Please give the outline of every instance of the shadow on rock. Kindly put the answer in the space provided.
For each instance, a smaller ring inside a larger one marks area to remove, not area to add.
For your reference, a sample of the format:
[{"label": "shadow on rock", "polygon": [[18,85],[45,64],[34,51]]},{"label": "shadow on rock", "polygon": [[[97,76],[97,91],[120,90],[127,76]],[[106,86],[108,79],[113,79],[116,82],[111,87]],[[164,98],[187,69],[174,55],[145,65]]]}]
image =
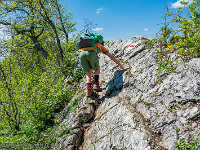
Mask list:
[{"label": "shadow on rock", "polygon": [[126,71],[122,70],[118,70],[116,71],[115,72],[113,78],[107,83],[106,88],[107,90],[105,95],[102,99],[102,102],[106,97],[110,97],[117,96],[119,94],[123,87],[123,73]]}]

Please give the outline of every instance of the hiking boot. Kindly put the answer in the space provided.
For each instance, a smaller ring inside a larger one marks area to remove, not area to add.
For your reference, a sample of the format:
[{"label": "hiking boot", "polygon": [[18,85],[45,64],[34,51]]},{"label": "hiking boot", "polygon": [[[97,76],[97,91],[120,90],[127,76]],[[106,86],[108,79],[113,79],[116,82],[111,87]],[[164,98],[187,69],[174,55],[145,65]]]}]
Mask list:
[{"label": "hiking boot", "polygon": [[94,92],[92,88],[90,90],[89,88],[86,92],[86,96],[88,97],[94,94]]},{"label": "hiking boot", "polygon": [[97,92],[102,92],[102,90],[99,86],[99,84],[94,84],[94,90]]}]

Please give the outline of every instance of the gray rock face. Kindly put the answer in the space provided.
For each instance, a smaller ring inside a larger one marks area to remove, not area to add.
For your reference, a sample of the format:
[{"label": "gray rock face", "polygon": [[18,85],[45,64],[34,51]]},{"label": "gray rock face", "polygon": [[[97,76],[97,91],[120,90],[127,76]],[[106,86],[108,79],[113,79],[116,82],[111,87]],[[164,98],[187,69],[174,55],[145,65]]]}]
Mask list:
[{"label": "gray rock face", "polygon": [[57,141],[54,147],[57,149],[74,150],[79,149],[82,143],[84,134],[84,128],[88,127],[87,126],[87,123],[91,121],[91,120],[94,116],[94,112],[96,107],[98,104],[98,98],[95,97],[92,99],[85,97],[80,100],[78,104],[77,108],[75,112],[71,111],[68,111],[66,114],[66,110],[73,105],[73,101],[76,100],[77,97],[75,95],[75,99],[74,97],[71,102],[60,115],[57,116],[57,119],[61,121],[62,121],[62,123],[59,127],[56,134],[58,135]]},{"label": "gray rock face", "polygon": [[[174,143],[179,141],[179,139],[185,138],[187,142],[197,139],[200,143],[200,66],[200,58],[194,58],[185,63],[180,59],[176,65],[178,71],[173,73],[162,79],[161,83],[158,85],[158,73],[157,75],[158,66],[156,63],[158,60],[158,53],[153,49],[147,49],[143,41],[143,37],[138,36],[124,42],[118,40],[110,44],[107,48],[110,52],[120,60],[124,66],[129,66],[130,70],[125,71],[119,70],[117,65],[105,55],[101,54],[100,58],[101,70],[100,80],[101,86],[106,89],[101,94],[98,100],[102,102],[100,105],[94,102],[94,97],[90,99],[83,98],[80,102],[75,116],[71,117],[67,117],[63,120],[75,126],[77,120],[81,122],[77,128],[81,130],[80,135],[78,129],[75,135],[79,136],[76,141],[73,141],[74,137],[69,137],[72,135],[68,135],[65,139],[61,138],[58,145],[66,148],[67,144],[76,147],[70,149],[97,150],[145,150],[158,149],[175,150]],[[170,59],[176,61],[176,54],[169,54]]]},{"label": "gray rock face", "polygon": [[83,149],[88,150],[103,149],[107,150],[112,149],[124,149],[137,150],[139,149],[148,150],[150,149],[149,142],[150,140],[147,135],[144,128],[145,128],[144,123],[140,115],[134,112],[133,108],[125,104],[125,103],[120,97],[116,97],[114,98],[106,99],[102,105],[98,108],[96,117],[89,130],[85,133],[84,138],[84,140]]}]

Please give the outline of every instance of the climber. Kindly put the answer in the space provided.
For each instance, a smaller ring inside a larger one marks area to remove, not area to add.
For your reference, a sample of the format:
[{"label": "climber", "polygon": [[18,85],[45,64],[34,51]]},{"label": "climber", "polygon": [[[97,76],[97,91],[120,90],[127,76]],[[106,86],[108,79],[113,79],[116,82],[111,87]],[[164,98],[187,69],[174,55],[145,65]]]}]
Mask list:
[{"label": "climber", "polygon": [[[101,35],[95,34],[86,34],[82,37],[80,37],[80,39],[78,42],[79,49],[80,53],[79,56],[82,68],[83,68],[84,72],[86,72],[87,88],[86,96],[90,96],[94,93],[93,89],[97,92],[101,92],[102,90],[99,85],[99,79],[100,69],[99,62],[99,58],[97,54],[100,52],[106,55],[111,59],[117,64],[121,67],[121,69],[125,70],[129,69],[129,67],[125,67],[121,64],[119,60],[109,53],[107,49],[102,45],[104,45],[103,38]],[[93,70],[95,71],[94,74],[94,84],[92,89],[91,77]],[[92,41],[93,39],[93,43]]]}]

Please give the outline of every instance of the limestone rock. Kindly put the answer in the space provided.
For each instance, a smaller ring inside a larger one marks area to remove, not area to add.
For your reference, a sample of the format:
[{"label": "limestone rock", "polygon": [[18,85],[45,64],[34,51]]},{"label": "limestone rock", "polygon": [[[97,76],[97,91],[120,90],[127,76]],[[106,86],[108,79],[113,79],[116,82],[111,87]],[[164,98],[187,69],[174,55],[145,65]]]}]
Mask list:
[{"label": "limestone rock", "polygon": [[[101,70],[100,79],[101,85],[104,89],[99,98],[95,97],[92,99],[83,98],[79,101],[76,113],[67,114],[63,121],[73,126],[72,130],[64,137],[58,138],[57,147],[85,150],[150,150],[154,149],[165,150],[175,150],[174,144],[184,137],[187,142],[197,139],[200,143],[200,67],[200,58],[194,58],[185,63],[182,59],[177,60],[177,54],[169,54],[169,59],[173,61],[176,66],[177,71],[164,78],[164,74],[157,75],[158,66],[156,62],[159,60],[158,54],[154,48],[147,49],[141,35],[130,39],[124,42],[118,39],[106,47],[111,53],[121,61],[123,65],[127,65],[131,68],[126,71],[120,70],[116,64],[106,56],[101,54],[100,59]],[[158,82],[158,76],[161,80],[160,85]],[[80,84],[83,85],[84,81]]]}]

